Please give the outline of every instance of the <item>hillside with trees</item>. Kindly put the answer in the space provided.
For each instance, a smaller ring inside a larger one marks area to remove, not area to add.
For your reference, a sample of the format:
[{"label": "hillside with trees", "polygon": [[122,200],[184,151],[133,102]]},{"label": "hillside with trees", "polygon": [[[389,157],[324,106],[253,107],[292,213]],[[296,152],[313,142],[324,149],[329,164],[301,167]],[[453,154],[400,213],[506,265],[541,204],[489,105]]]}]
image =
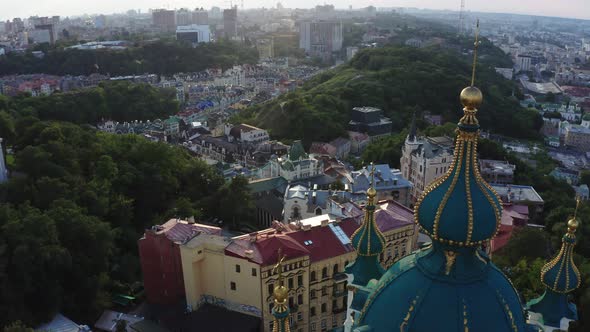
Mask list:
[{"label": "hillside with trees", "polygon": [[166,75],[182,72],[195,72],[216,67],[226,69],[238,64],[255,64],[258,59],[258,51],[252,47],[245,47],[235,42],[225,41],[214,43],[203,43],[194,48],[190,46],[174,41],[159,41],[121,50],[100,49],[96,50],[84,50],[57,48],[49,48],[45,50],[45,55],[41,58],[36,57],[30,52],[23,54],[8,54],[0,57],[0,75],[44,73],[58,75],[88,75],[94,73],[108,74],[112,76],[131,75],[146,73]]},{"label": "hillside with trees", "polygon": [[[247,180],[239,177],[228,183],[215,170],[191,155],[184,148],[149,141],[137,135],[116,135],[99,132],[89,125],[78,125],[71,122],[85,123],[94,117],[83,107],[76,109],[81,115],[66,122],[56,121],[52,118],[66,119],[58,113],[47,113],[42,110],[60,110],[64,108],[50,97],[30,100],[26,97],[9,99],[0,96],[0,130],[8,148],[12,150],[9,160],[10,180],[0,186],[0,327],[18,320],[33,327],[61,312],[79,322],[95,321],[102,310],[110,306],[113,293],[128,294],[141,282],[137,243],[145,228],[164,222],[169,218],[194,216],[199,220],[218,217],[229,222],[249,220],[253,212],[253,205],[247,190]],[[101,93],[87,94],[76,95],[77,103],[90,106]],[[116,105],[105,102],[101,107],[117,117]],[[69,100],[56,95],[60,103]],[[128,116],[139,116],[130,109]]]},{"label": "hillside with trees", "polygon": [[[409,124],[412,113],[428,111],[434,114],[441,114],[446,121],[456,122],[460,118],[462,110],[458,98],[460,91],[469,84],[471,73],[470,56],[458,57],[455,51],[436,47],[422,49],[406,47],[387,47],[361,50],[349,63],[322,73],[306,83],[303,88],[263,104],[253,106],[241,114],[235,121],[243,121],[268,129],[273,137],[285,139],[303,138],[306,144],[316,140],[327,141],[345,133],[352,108],[359,106],[371,106],[381,108],[393,122],[394,132],[398,132]],[[492,62],[478,64],[476,84],[484,93],[484,102],[478,115],[483,129],[514,137],[534,139],[539,137],[538,131],[542,124],[542,118],[535,112],[521,107],[516,99],[511,96],[515,88],[514,84],[495,73]],[[491,59],[486,53],[482,52],[481,57]],[[510,121],[498,121],[502,119],[510,119]]]}]

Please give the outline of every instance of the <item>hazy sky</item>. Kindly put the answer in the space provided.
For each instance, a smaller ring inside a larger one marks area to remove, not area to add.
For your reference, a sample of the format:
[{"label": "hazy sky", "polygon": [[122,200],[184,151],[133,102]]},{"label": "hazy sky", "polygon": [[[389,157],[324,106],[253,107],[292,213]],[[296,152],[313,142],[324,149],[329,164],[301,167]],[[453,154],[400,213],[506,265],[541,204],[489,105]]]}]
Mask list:
[{"label": "hazy sky", "polygon": [[[193,1],[187,0],[28,0],[24,2],[9,0],[0,0],[0,21],[15,17],[28,17],[33,15],[46,16],[55,15],[68,16],[73,15],[102,13],[107,14],[125,11],[132,8],[146,10],[150,8],[158,8],[203,7],[208,8],[212,6],[229,7],[230,1],[226,0]],[[514,13],[551,16],[568,17],[590,19],[590,0],[466,0],[466,10],[480,11]],[[409,7],[458,10],[460,6],[460,0],[321,0],[281,0],[284,6],[290,8],[314,7],[316,4],[329,3],[335,4],[338,8],[347,8],[351,5],[355,8],[365,7],[371,5],[378,7]],[[277,0],[243,0],[246,8],[272,7],[276,5]]]}]

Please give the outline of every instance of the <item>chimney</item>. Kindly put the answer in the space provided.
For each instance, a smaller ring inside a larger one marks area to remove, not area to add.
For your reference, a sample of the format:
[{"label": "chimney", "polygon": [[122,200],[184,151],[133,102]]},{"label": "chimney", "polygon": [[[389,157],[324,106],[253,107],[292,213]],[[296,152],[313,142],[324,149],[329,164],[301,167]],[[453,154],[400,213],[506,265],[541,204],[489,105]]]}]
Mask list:
[{"label": "chimney", "polygon": [[311,229],[311,225],[309,224],[303,224],[303,227],[302,227],[304,231],[309,231]]},{"label": "chimney", "polygon": [[250,259],[254,258],[253,257],[253,250],[245,250],[245,252],[244,252],[246,257]]},{"label": "chimney", "polygon": [[329,223],[329,219],[325,219],[321,221],[321,226],[324,227],[328,225]]}]

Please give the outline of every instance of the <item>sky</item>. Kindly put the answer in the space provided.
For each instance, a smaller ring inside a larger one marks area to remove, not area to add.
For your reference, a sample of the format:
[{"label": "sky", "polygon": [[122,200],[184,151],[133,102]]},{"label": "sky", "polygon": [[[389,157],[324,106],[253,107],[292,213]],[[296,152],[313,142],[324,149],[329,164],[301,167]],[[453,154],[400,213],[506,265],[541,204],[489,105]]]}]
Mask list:
[{"label": "sky", "polygon": [[[99,0],[95,1],[73,0],[29,0],[22,2],[11,0],[0,0],[0,20],[11,19],[15,17],[25,18],[33,15],[44,16],[59,15],[63,17],[85,14],[107,14],[123,12],[129,9],[140,9],[145,12],[150,8],[178,8],[185,7],[189,8],[218,6],[222,8],[230,6],[230,0],[208,0],[204,1],[186,0]],[[465,9],[471,11],[510,13],[590,19],[590,0],[466,0]],[[289,8],[310,8],[318,4],[329,3],[335,4],[337,8],[347,8],[351,5],[354,9],[371,5],[378,7],[408,7],[458,10],[460,6],[460,0],[319,0],[281,0],[283,6]],[[243,0],[246,8],[274,7],[279,0]],[[233,0],[235,4],[241,4],[241,0]]]}]

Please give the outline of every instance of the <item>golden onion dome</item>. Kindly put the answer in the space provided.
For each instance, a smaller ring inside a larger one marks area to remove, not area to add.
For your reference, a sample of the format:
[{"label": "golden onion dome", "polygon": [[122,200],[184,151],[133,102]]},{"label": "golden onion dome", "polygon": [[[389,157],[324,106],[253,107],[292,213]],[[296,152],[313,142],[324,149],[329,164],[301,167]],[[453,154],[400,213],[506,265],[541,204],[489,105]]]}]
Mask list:
[{"label": "golden onion dome", "polygon": [[372,187],[370,187],[367,191],[367,195],[369,198],[373,198],[377,195],[377,191]]},{"label": "golden onion dome", "polygon": [[576,232],[577,228],[578,228],[579,224],[578,220],[576,218],[572,218],[567,222],[568,230],[571,234],[572,233]]},{"label": "golden onion dome", "polygon": [[277,286],[274,288],[274,292],[273,294],[276,302],[277,301],[279,303],[285,302],[288,296],[288,289],[283,285],[279,285],[281,286]]},{"label": "golden onion dome", "polygon": [[476,109],[482,104],[483,96],[481,91],[477,87],[473,86],[470,86],[463,89],[460,94],[460,100],[463,106],[468,109]]}]

